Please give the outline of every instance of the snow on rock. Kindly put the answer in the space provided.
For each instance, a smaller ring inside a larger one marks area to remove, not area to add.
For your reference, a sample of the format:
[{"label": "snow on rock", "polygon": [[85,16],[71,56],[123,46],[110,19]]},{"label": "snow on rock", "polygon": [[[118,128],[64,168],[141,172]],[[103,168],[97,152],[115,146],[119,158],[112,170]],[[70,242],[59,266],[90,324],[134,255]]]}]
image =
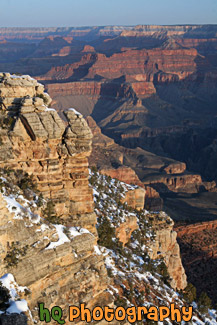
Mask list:
[{"label": "snow on rock", "polygon": [[44,224],[42,224],[41,227],[41,231],[43,232],[48,229],[49,229],[48,225]]},{"label": "snow on rock", "polygon": [[10,75],[10,78],[15,79],[23,79],[32,80],[36,80],[28,75]]},{"label": "snow on rock", "polygon": [[57,111],[53,108],[50,108],[46,107],[45,111],[49,112],[50,111]]},{"label": "snow on rock", "polygon": [[94,250],[97,255],[102,255],[102,254],[98,246],[94,246]]},{"label": "snow on rock", "polygon": [[78,227],[71,227],[70,229],[69,227],[70,236],[73,237],[79,236],[86,233],[92,235],[92,236],[94,235],[90,233],[87,229]]},{"label": "snow on rock", "polygon": [[56,242],[51,242],[47,248],[46,249],[46,250],[51,249],[53,249],[63,244],[71,241],[69,239],[64,232],[65,227],[62,225],[54,225],[54,226],[56,229],[57,233],[59,237],[59,240]]},{"label": "snow on rock", "polygon": [[19,314],[23,312],[27,312],[28,310],[28,305],[26,300],[23,299],[19,301],[12,301],[9,308],[5,311],[8,313],[15,313]]},{"label": "snow on rock", "polygon": [[24,292],[25,289],[27,289],[27,287],[23,287],[19,286],[18,285],[15,281],[14,277],[12,274],[8,273],[9,274],[6,274],[0,278],[0,283],[1,281],[2,286],[8,289],[10,294],[9,305],[9,306],[6,311],[6,313],[17,313],[19,314],[23,312],[27,312],[29,310],[28,307],[26,300],[22,299],[21,301],[19,298],[18,292]]},{"label": "snow on rock", "polygon": [[88,230],[84,228],[76,227],[66,228],[65,226],[61,225],[54,225],[55,228],[59,238],[59,240],[55,242],[51,242],[46,249],[46,250],[51,249],[53,249],[65,243],[70,242],[70,240],[66,234],[63,231],[67,229],[68,232],[70,237],[71,238],[82,235],[83,234],[91,234],[89,235],[94,236]]},{"label": "snow on rock", "polygon": [[17,198],[21,199],[24,203],[22,206],[19,202],[18,203],[14,195],[10,194],[12,195],[7,196],[3,194],[3,198],[7,203],[7,207],[10,213],[14,213],[14,219],[18,219],[22,220],[24,217],[28,217],[31,222],[35,224],[37,224],[39,223],[41,219],[39,215],[33,214],[28,206],[28,205],[30,202],[28,200],[24,199],[24,197],[20,195]]},{"label": "snow on rock", "polygon": [[83,115],[74,108],[70,108],[67,110],[72,111],[78,116],[82,116]]}]

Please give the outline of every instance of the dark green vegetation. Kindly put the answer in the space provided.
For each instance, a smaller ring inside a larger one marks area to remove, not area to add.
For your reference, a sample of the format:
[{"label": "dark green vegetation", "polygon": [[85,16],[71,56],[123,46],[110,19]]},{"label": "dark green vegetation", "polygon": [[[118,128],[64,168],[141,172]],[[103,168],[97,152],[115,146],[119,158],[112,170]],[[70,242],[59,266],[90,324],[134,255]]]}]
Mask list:
[{"label": "dark green vegetation", "polygon": [[37,185],[33,178],[33,175],[29,175],[25,172],[22,170],[15,170],[7,168],[1,168],[0,171],[0,176],[4,178],[6,177],[8,181],[4,182],[0,179],[0,189],[1,191],[4,186],[7,195],[8,194],[16,194],[19,190],[23,191],[24,196],[28,199],[32,198],[37,193],[38,193],[37,189]]},{"label": "dark green vegetation", "polygon": [[9,290],[5,287],[3,286],[1,282],[0,283],[0,308],[1,310],[7,307],[8,306],[8,302],[11,297],[10,294]]},{"label": "dark green vegetation", "polygon": [[47,221],[54,224],[58,224],[61,223],[60,220],[61,222],[60,218],[57,217],[55,209],[55,205],[53,201],[51,200],[49,200],[46,205],[45,209],[42,210],[42,214],[44,218],[46,218]]},{"label": "dark green vegetation", "polygon": [[23,247],[19,247],[19,242],[14,243],[13,241],[7,252],[7,254],[4,260],[8,268],[13,267],[17,265],[19,261],[19,258],[26,255],[29,247],[30,246],[26,245]]},{"label": "dark green vegetation", "polygon": [[210,308],[212,307],[212,303],[211,300],[205,292],[202,292],[198,300],[198,307],[200,312],[203,313],[207,313]]},{"label": "dark green vegetation", "polygon": [[38,94],[37,97],[38,97],[42,99],[43,99],[45,105],[49,104],[48,103],[48,98],[43,94]]}]

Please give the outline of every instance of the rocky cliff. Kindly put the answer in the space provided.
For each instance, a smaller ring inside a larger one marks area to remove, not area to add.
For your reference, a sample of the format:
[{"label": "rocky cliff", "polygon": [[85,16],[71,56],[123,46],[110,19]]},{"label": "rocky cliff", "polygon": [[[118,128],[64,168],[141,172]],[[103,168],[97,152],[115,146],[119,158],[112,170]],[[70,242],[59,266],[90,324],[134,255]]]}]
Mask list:
[{"label": "rocky cliff", "polygon": [[152,259],[156,259],[160,254],[164,259],[165,263],[168,269],[168,271],[172,278],[171,287],[185,288],[187,284],[187,280],[185,272],[180,257],[180,249],[176,239],[177,238],[177,234],[173,229],[174,224],[171,218],[166,219],[166,226],[165,223],[165,216],[163,212],[154,220],[154,225],[153,227],[156,233],[156,237],[154,242],[150,241],[149,244],[151,251],[150,255]]},{"label": "rocky cliff", "polygon": [[[62,121],[55,110],[48,108],[45,103],[49,103],[50,99],[48,95],[43,92],[43,87],[30,77],[18,77],[2,73],[0,77],[1,115],[1,150],[0,166],[2,170],[9,170],[25,171],[37,184],[38,189],[43,195],[45,201],[53,203],[55,218],[68,227],[68,238],[63,232],[62,226],[56,228],[39,217],[42,213],[42,209],[38,209],[33,202],[29,204],[34,212],[30,212],[26,199],[20,194],[20,200],[18,189],[14,189],[14,198],[11,193],[4,192],[0,199],[1,219],[1,266],[0,275],[10,272],[14,275],[19,285],[28,287],[31,294],[26,298],[34,318],[37,322],[37,301],[43,301],[47,306],[58,305],[64,307],[66,313],[68,304],[84,301],[88,304],[110,304],[112,300],[109,294],[103,291],[107,288],[107,275],[102,256],[98,255],[94,249],[96,242],[96,216],[93,210],[92,190],[88,184],[89,171],[87,158],[90,153],[92,134],[88,127],[86,122],[79,113],[73,110],[69,110],[65,113],[67,122]],[[8,263],[7,257],[13,249],[15,242],[17,252],[23,252],[25,246],[27,250],[16,264]],[[79,229],[86,228],[80,234]],[[8,186],[1,184],[3,189]]]},{"label": "rocky cliff", "polygon": [[[97,244],[96,217],[93,198],[92,189],[89,185],[88,157],[91,152],[92,134],[86,122],[80,113],[73,109],[65,111],[65,121],[61,120],[59,116],[55,110],[47,106],[51,101],[49,95],[45,93],[42,85],[28,76],[20,76],[5,74],[0,74],[0,94],[1,100],[0,121],[1,125],[0,132],[1,143],[0,148],[0,181],[1,192],[0,197],[0,255],[1,261],[0,276],[10,273],[14,276],[20,287],[19,296],[28,302],[29,309],[25,310],[28,315],[30,324],[38,321],[37,302],[44,302],[47,308],[56,305],[63,307],[65,317],[68,305],[84,302],[90,308],[97,305],[113,305],[114,297],[108,289],[108,285],[112,283],[107,276],[103,255],[99,250]],[[182,266],[175,234],[172,229],[173,225],[170,218],[162,218],[158,215],[150,215],[149,221],[152,225],[152,231],[156,233],[154,246],[148,238],[144,239],[148,246],[150,258],[157,259],[159,249],[168,269],[173,287],[183,289],[186,285],[186,279]],[[124,195],[116,193],[120,199],[119,204],[145,216],[144,206],[145,190],[137,187],[124,184]],[[138,228],[138,220],[135,213],[127,212],[126,218],[121,215],[126,213],[124,208],[117,221],[116,236],[124,245],[131,241],[131,236]],[[113,213],[115,218],[120,209],[116,207]],[[96,128],[95,133],[99,135],[100,131]],[[100,225],[98,220],[97,228],[99,232]],[[141,218],[140,223],[146,220]],[[146,237],[145,231],[141,234]],[[31,321],[30,312],[33,318]]]},{"label": "rocky cliff", "polygon": [[[61,225],[55,227],[49,224],[38,216],[29,212],[29,210],[25,205],[27,201],[20,199],[14,200],[10,197],[1,195],[0,201],[1,227],[1,231],[0,235],[1,241],[1,262],[0,277],[7,273],[12,273],[19,285],[27,289],[24,291],[18,291],[19,297],[26,300],[35,323],[38,322],[38,311],[37,306],[38,302],[43,302],[49,308],[55,305],[61,306],[64,311],[64,316],[67,320],[69,305],[82,301],[91,307],[96,303],[101,304],[106,303],[110,304],[112,300],[108,293],[104,292],[108,285],[107,274],[102,256],[97,255],[94,249],[95,241],[95,237],[87,230],[80,233],[76,228],[69,228],[69,233],[67,237],[64,233]],[[33,324],[28,312],[29,324]],[[12,212],[8,213],[8,207]]]},{"label": "rocky cliff", "polygon": [[[91,182],[94,187],[95,210],[98,217],[98,226],[101,243],[104,243],[106,248],[118,249],[119,246],[115,247],[115,237],[128,249],[131,244],[135,246],[140,244],[132,244],[133,240],[141,242],[142,250],[153,260],[162,259],[167,267],[170,278],[170,283],[173,288],[184,289],[187,284],[185,272],[181,262],[179,246],[176,240],[177,235],[173,228],[174,224],[172,220],[166,213],[162,212],[150,213],[145,210],[140,208],[142,193],[144,198],[145,191],[137,186],[132,186],[107,176],[92,171]],[[108,238],[104,235],[107,230],[109,234]],[[138,193],[139,200],[134,199]],[[110,226],[115,230],[111,231]],[[149,229],[152,233],[152,235],[149,234]],[[111,241],[112,233],[114,237]],[[106,223],[106,229],[104,225]]]},{"label": "rocky cliff", "polygon": [[44,102],[49,104],[50,100],[48,95],[43,93],[43,87],[34,80],[30,78],[15,77],[6,75],[1,77],[1,86],[0,91],[3,113],[5,109],[10,112],[10,117],[13,121],[9,132],[3,129],[1,134],[2,142],[0,167],[11,167],[25,170],[28,174],[33,176],[38,185],[39,189],[46,198],[52,199],[55,203],[56,213],[70,225],[78,225],[83,226],[84,223],[91,231],[95,232],[95,224],[96,220],[93,212],[92,191],[88,185],[88,157],[91,151],[91,146],[92,134],[88,127],[86,122],[79,113],[73,110],[68,110],[65,114],[67,121],[66,125],[61,119],[55,110],[47,108]]}]

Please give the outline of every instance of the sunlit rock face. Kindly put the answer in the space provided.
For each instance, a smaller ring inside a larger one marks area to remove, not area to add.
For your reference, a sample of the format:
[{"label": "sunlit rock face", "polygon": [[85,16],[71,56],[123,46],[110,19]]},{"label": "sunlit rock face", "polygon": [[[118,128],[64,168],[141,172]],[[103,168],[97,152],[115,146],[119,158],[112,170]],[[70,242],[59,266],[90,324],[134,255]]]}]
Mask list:
[{"label": "sunlit rock face", "polygon": [[58,215],[72,225],[78,225],[82,226],[83,224],[95,233],[95,227],[96,219],[93,213],[93,208],[92,191],[88,184],[88,162],[87,158],[91,152],[92,134],[86,122],[78,112],[69,109],[65,114],[67,122],[62,121],[55,110],[47,107],[51,100],[49,96],[43,91],[43,86],[33,79],[29,77],[16,77],[5,74],[1,76],[0,92],[2,108],[12,115],[14,119],[10,131],[2,130],[2,136],[3,144],[0,149],[1,153],[0,166],[5,167],[5,166],[25,170],[28,174],[32,174],[38,185],[38,187],[45,197],[50,198],[55,201],[56,211]]},{"label": "sunlit rock face", "polygon": [[[34,202],[28,203],[21,197],[16,204],[16,194],[11,202],[16,206],[10,208],[6,197],[1,193],[0,200],[0,219],[1,229],[0,236],[1,248],[0,253],[1,261],[0,276],[9,272],[13,274],[18,284],[29,287],[30,293],[26,299],[35,319],[38,320],[37,307],[38,300],[44,302],[48,308],[54,305],[59,305],[67,312],[68,305],[83,301],[91,308],[94,304],[103,305],[112,304],[111,294],[104,292],[107,287],[108,279],[103,257],[95,252],[95,248],[97,237],[96,226],[96,216],[93,210],[93,201],[92,190],[89,186],[88,180],[89,174],[87,159],[91,152],[92,134],[86,122],[80,113],[72,109],[65,112],[66,121],[61,120],[56,111],[47,106],[51,101],[49,96],[45,93],[42,85],[28,76],[12,76],[8,74],[0,74],[0,87],[1,117],[6,118],[9,123],[0,129],[1,144],[0,149],[0,168],[21,170],[32,176],[45,200],[50,200],[54,203],[56,216],[61,219],[61,223],[71,227],[82,227],[81,234],[76,230],[67,238],[62,230],[66,228],[57,228],[40,218],[42,211],[34,206]],[[22,251],[24,247],[28,247],[27,252],[20,259],[16,266],[8,265],[6,257],[13,242],[17,243],[16,248]],[[26,203],[33,207],[33,214],[27,209]],[[21,216],[16,216],[17,209],[21,209]],[[34,213],[40,216],[35,220]]]}]

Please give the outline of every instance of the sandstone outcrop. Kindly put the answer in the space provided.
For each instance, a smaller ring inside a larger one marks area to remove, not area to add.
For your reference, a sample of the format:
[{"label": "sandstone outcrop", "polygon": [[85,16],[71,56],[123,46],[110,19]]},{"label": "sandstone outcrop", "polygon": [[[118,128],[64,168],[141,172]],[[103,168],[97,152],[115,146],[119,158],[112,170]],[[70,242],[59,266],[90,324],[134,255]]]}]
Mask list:
[{"label": "sandstone outcrop", "polygon": [[176,192],[180,191],[193,193],[197,193],[199,189],[200,186],[202,186],[202,179],[200,175],[188,174],[184,174],[178,175],[175,174],[171,175],[159,175],[155,177],[153,177],[153,180],[149,179],[148,179],[143,183],[149,185],[153,185],[156,189],[157,191],[162,192],[162,193],[171,191]]},{"label": "sandstone outcrop", "polygon": [[[184,268],[183,267],[182,262],[180,258],[180,249],[178,244],[176,240],[177,234],[173,229],[174,223],[171,218],[167,218],[166,225],[164,220],[162,221],[160,217],[159,217],[154,220],[154,228],[156,236],[155,241],[150,241],[150,247],[152,251],[150,252],[150,256],[155,259],[161,256],[163,257],[169,273],[172,278],[171,286],[180,289],[184,289],[187,284],[187,280]],[[165,214],[162,212],[163,216]]]},{"label": "sandstone outcrop", "polygon": [[[88,178],[89,174],[87,157],[90,155],[91,149],[92,134],[85,121],[80,114],[73,110],[68,110],[65,115],[68,122],[66,126],[55,110],[47,108],[43,103],[43,100],[37,96],[43,93],[43,86],[39,84],[34,80],[27,80],[28,87],[22,83],[25,78],[15,78],[7,76],[3,76],[1,82],[0,91],[3,98],[3,107],[15,113],[14,122],[11,130],[8,134],[2,135],[3,144],[0,149],[1,150],[0,167],[11,167],[25,170],[29,175],[33,175],[38,185],[39,189],[45,197],[52,199],[55,203],[56,211],[58,215],[71,225],[83,226],[84,224],[94,233],[96,232],[95,227],[96,219],[93,213],[93,208],[92,191],[88,185]],[[46,98],[49,96],[42,94]],[[41,93],[38,94],[39,89]]]},{"label": "sandstone outcrop", "polygon": [[171,164],[165,167],[164,170],[164,172],[165,170],[167,174],[180,174],[186,171],[186,164],[184,163],[177,163],[175,164]]},{"label": "sandstone outcrop", "polygon": [[128,243],[130,239],[133,232],[134,231],[137,229],[138,229],[137,218],[134,216],[130,216],[132,217],[128,217],[126,222],[122,223],[121,224],[120,226],[116,228],[116,236],[123,245],[124,246]]},{"label": "sandstone outcrop", "polygon": [[143,186],[142,182],[139,179],[134,170],[133,171],[130,167],[122,166],[116,169],[101,169],[100,171],[101,173],[124,182],[128,184],[134,184],[139,186]]},{"label": "sandstone outcrop", "polygon": [[[139,180],[137,176],[134,171],[130,168],[125,166],[123,166],[116,169],[102,169],[101,168],[100,173],[106,175],[124,182],[128,184],[135,184],[140,186],[144,186],[143,185]],[[145,194],[146,192],[144,188],[140,187],[138,187],[127,191],[125,196],[123,200],[122,199],[123,204],[125,202],[131,207],[138,210],[143,210],[145,205]]]},{"label": "sandstone outcrop", "polygon": [[145,193],[146,193],[145,189],[144,189],[140,187],[130,190],[127,192],[125,198],[121,201],[124,203],[126,202],[129,206],[137,210],[143,210],[145,205]]},{"label": "sandstone outcrop", "polygon": [[[16,218],[16,212],[9,213],[7,204],[1,194],[0,201],[1,229],[0,233],[1,245],[1,252],[0,256],[1,262],[0,276],[9,272],[13,274],[18,284],[28,288],[29,294],[27,295],[20,293],[20,297],[26,299],[34,319],[38,321],[37,302],[44,302],[47,307],[58,305],[63,308],[65,316],[68,316],[68,306],[81,300],[92,306],[100,296],[103,301],[106,300],[110,303],[111,299],[107,293],[103,293],[107,286],[107,274],[102,256],[96,254],[94,250],[95,240],[94,236],[90,233],[84,233],[77,236],[73,236],[58,246],[58,237],[55,227],[45,223],[45,220],[40,219],[36,216],[28,214],[28,209],[23,208],[23,217]],[[10,247],[13,247],[13,243],[16,243],[16,250],[21,251],[26,247],[26,252],[19,258],[19,262],[15,265],[8,264],[7,255]],[[54,249],[48,247],[54,244]],[[28,324],[32,324],[30,320]]]},{"label": "sandstone outcrop", "polygon": [[[68,304],[84,301],[91,307],[95,304],[109,304],[113,302],[109,292],[104,292],[107,287],[108,280],[103,257],[95,252],[96,239],[96,216],[93,210],[93,201],[92,190],[89,186],[88,180],[89,174],[87,158],[91,151],[92,134],[86,122],[78,112],[72,109],[65,112],[67,122],[63,122],[54,109],[49,109],[43,101],[49,101],[49,96],[43,93],[43,87],[34,80],[28,77],[17,77],[2,73],[0,81],[0,94],[3,104],[0,113],[9,115],[13,120],[12,124],[1,130],[0,167],[9,169],[22,170],[32,175],[45,199],[50,200],[54,203],[56,216],[62,219],[61,223],[71,227],[81,227],[86,229],[84,232],[72,237],[56,247],[54,242],[58,242],[58,231],[51,225],[29,213],[28,209],[23,208],[23,217],[15,218],[16,209],[8,213],[8,206],[4,198],[0,195],[1,251],[1,263],[0,276],[11,271],[20,285],[29,287],[31,294],[26,299],[35,319],[38,319],[36,306],[38,301],[44,301],[47,307],[58,305],[64,307],[66,313]],[[18,250],[22,250],[24,246],[29,248],[26,253],[15,267],[7,265],[5,258],[10,246],[16,241]],[[25,206],[25,201],[21,200],[19,204]],[[54,245],[54,249],[49,249],[50,244]]]},{"label": "sandstone outcrop", "polygon": [[125,199],[128,204],[134,208],[138,208],[140,209],[144,208],[151,211],[161,211],[163,208],[163,201],[160,197],[159,193],[153,188],[149,186],[145,185],[141,182],[133,169],[125,166],[122,166],[116,169],[109,168],[100,170],[101,173],[124,182],[128,184],[135,184],[140,187],[137,191],[137,193],[134,192],[136,191],[128,192]]}]

